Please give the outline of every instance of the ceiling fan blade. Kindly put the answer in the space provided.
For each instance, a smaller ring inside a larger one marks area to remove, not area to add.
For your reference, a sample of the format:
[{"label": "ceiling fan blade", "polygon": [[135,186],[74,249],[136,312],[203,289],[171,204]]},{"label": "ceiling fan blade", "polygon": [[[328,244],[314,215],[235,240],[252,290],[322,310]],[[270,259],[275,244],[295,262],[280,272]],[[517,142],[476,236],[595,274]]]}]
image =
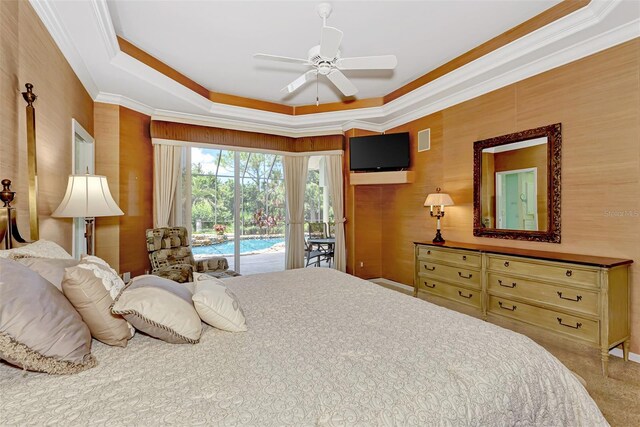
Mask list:
[{"label": "ceiling fan blade", "polygon": [[327,73],[327,78],[347,97],[355,95],[359,91],[346,77],[341,71],[333,69],[328,75]]},{"label": "ceiling fan blade", "polygon": [[330,60],[336,57],[339,48],[343,37],[343,32],[333,27],[324,26],[322,29],[321,36],[320,49],[319,53],[321,57],[325,58]]},{"label": "ceiling fan blade", "polygon": [[303,59],[287,57],[275,55],[265,54],[259,53],[252,56],[257,59],[262,59],[276,61],[280,62],[295,63],[307,65],[311,65],[307,59]]},{"label": "ceiling fan blade", "polygon": [[300,76],[288,85],[284,87],[281,91],[287,93],[291,93],[295,91],[309,81],[313,79],[316,74],[316,70],[309,70],[304,74]]},{"label": "ceiling fan blade", "polygon": [[397,59],[395,55],[384,55],[380,56],[370,56],[364,57],[342,58],[335,63],[337,67],[342,70],[363,70],[370,69],[374,70],[389,69],[394,69],[397,65]]}]

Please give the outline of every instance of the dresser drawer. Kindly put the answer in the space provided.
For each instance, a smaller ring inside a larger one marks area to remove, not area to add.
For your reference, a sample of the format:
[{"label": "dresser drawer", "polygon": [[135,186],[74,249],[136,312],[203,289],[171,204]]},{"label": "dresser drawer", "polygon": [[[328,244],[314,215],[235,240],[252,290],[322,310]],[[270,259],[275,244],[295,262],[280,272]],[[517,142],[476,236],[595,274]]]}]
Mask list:
[{"label": "dresser drawer", "polygon": [[517,302],[504,298],[491,295],[489,297],[488,312],[498,315],[509,317],[565,335],[595,344],[599,343],[599,326],[598,321],[590,320],[553,310],[536,307],[525,303]]},{"label": "dresser drawer", "polygon": [[490,255],[488,257],[488,267],[489,271],[502,272],[515,275],[527,275],[534,278],[548,280],[557,283],[562,283],[573,284],[592,287],[598,287],[598,270],[585,267],[568,264],[556,263],[548,261],[540,262],[530,261],[518,258],[505,257]]},{"label": "dresser drawer", "polygon": [[499,293],[507,297],[517,297],[555,306],[561,309],[568,309],[582,313],[597,316],[598,314],[598,295],[597,293],[584,290],[537,282],[524,279],[505,276],[493,273],[488,273],[488,291],[493,294]]},{"label": "dresser drawer", "polygon": [[428,278],[423,276],[419,276],[418,288],[428,293],[474,307],[481,310],[481,291],[478,289],[468,289],[443,282],[436,279]]},{"label": "dresser drawer", "polygon": [[425,274],[431,277],[438,277],[450,282],[459,283],[480,289],[481,275],[479,270],[460,267],[455,267],[441,264],[434,262],[419,260],[419,264],[418,269],[419,273]]},{"label": "dresser drawer", "polygon": [[471,267],[481,268],[481,256],[479,253],[472,251],[459,250],[433,247],[429,246],[418,246],[418,258],[422,260],[428,260],[441,261],[464,265]]}]

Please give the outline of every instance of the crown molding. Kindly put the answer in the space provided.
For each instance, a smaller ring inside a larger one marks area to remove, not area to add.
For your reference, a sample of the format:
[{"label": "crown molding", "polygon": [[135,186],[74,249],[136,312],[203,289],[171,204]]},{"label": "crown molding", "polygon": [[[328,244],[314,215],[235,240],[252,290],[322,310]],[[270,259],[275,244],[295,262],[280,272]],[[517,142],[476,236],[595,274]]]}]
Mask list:
[{"label": "crown molding", "polygon": [[144,104],[127,97],[118,94],[114,94],[102,92],[100,92],[94,99],[95,102],[101,103],[112,104],[120,106],[151,116],[155,111],[154,109]]},{"label": "crown molding", "polygon": [[98,86],[95,82],[87,66],[67,32],[61,24],[56,11],[54,9],[54,3],[46,0],[30,0],[30,3],[43,23],[61,52],[68,62],[91,97],[95,99],[99,92]]},{"label": "crown molding", "polygon": [[90,0],[95,16],[86,18],[96,20],[94,27],[99,31],[102,46],[109,56],[108,63],[129,77],[151,85],[166,99],[177,99],[191,106],[190,113],[152,107],[142,100],[118,94],[101,92],[93,81],[90,72],[57,15],[57,10],[44,0],[30,0],[34,7],[84,85],[96,101],[121,105],[158,119],[294,137],[342,133],[353,128],[382,132],[516,82],[577,60],[640,36],[640,11],[634,10],[629,15],[629,3],[622,0],[593,0],[586,6],[489,53],[382,106],[301,115],[297,116],[212,102],[166,76],[120,51],[110,15],[105,0]]},{"label": "crown molding", "polygon": [[161,110],[155,110],[151,116],[152,120],[170,121],[173,122],[221,128],[271,134],[295,138],[311,136],[332,135],[341,134],[344,132],[341,126],[323,126],[309,127],[297,130],[290,127],[277,126],[266,124],[257,124],[241,120],[236,120],[171,111]]},{"label": "crown molding", "polygon": [[120,51],[115,30],[108,7],[106,0],[93,0],[91,2],[98,24],[103,41],[108,53],[111,58],[115,57]]}]

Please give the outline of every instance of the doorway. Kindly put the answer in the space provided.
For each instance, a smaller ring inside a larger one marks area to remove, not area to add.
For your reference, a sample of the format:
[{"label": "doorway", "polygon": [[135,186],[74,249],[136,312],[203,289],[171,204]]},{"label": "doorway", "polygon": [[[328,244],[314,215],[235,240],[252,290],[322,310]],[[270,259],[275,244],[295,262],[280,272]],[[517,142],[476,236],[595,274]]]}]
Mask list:
[{"label": "doorway", "polygon": [[523,230],[538,231],[537,196],[537,168],[528,168],[524,169],[496,172],[496,197],[497,229]]}]

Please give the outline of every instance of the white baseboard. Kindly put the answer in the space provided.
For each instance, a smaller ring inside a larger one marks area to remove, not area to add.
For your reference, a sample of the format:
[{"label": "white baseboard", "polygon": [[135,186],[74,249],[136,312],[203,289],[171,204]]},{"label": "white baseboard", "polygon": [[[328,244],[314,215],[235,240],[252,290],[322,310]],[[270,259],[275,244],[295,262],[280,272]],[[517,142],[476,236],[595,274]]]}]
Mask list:
[{"label": "white baseboard", "polygon": [[[381,283],[401,289],[409,291],[413,291],[414,289],[413,287],[402,283],[383,278],[377,278],[373,279],[368,280],[375,283]],[[623,357],[623,352],[621,348],[616,347],[609,352],[610,355],[615,356],[621,358]],[[629,352],[629,360],[636,363],[640,363],[640,355],[632,352]]]},{"label": "white baseboard", "polygon": [[[621,348],[615,348],[611,350],[610,350],[609,354],[617,357],[622,358],[623,356],[623,352]],[[629,355],[629,360],[638,363],[640,363],[640,355],[632,352],[630,352]]]}]

